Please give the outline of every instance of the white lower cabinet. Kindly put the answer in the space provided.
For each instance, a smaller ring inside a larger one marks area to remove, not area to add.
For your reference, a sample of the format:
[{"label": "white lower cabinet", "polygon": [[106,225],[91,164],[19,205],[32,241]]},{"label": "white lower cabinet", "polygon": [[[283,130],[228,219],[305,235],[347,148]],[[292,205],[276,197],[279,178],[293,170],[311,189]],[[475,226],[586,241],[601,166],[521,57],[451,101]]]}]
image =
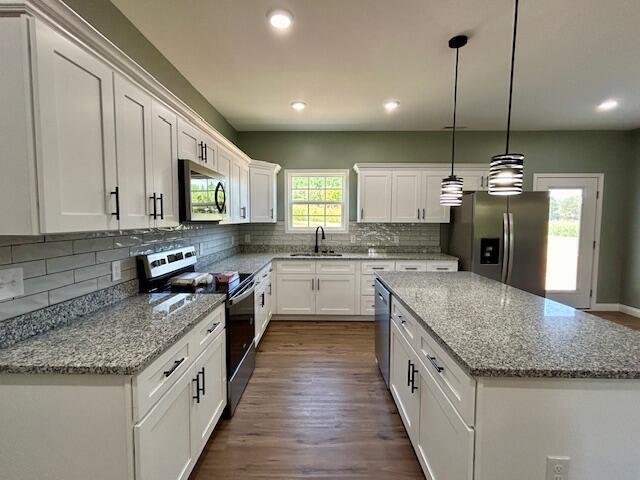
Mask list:
[{"label": "white lower cabinet", "polygon": [[279,314],[296,314],[311,315],[315,313],[316,298],[315,291],[315,274],[277,274],[277,305]]},{"label": "white lower cabinet", "polygon": [[444,394],[427,368],[418,361],[416,365],[417,371],[415,378],[419,396],[419,405],[414,444],[418,458],[427,478],[431,480],[471,480],[473,476],[474,438],[474,430],[466,425]]},{"label": "white lower cabinet", "polygon": [[354,315],[356,312],[356,280],[354,275],[342,275],[338,274],[334,275],[324,274],[319,274],[316,280],[316,314],[323,315]]},{"label": "white lower cabinet", "polygon": [[420,397],[416,383],[417,365],[416,367],[417,359],[410,346],[403,337],[397,325],[392,320],[390,331],[390,366],[389,387],[407,431],[412,442],[415,442],[417,434],[417,427]]},{"label": "white lower cabinet", "polygon": [[179,379],[141,422],[134,427],[134,443],[136,462],[136,480],[178,480],[187,478],[195,461],[195,455],[192,447],[191,428],[193,411],[192,405],[195,388],[192,381],[196,370],[192,368],[185,372]]}]

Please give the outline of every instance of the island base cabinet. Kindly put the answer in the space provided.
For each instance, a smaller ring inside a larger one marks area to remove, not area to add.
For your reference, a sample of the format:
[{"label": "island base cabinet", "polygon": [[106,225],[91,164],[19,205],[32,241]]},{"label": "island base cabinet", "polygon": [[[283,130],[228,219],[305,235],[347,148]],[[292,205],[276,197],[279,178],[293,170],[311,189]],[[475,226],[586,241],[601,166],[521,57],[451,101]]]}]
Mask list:
[{"label": "island base cabinet", "polygon": [[419,392],[416,388],[416,359],[409,345],[403,337],[395,323],[391,321],[390,335],[390,371],[389,386],[393,397],[410,439],[414,445],[417,433],[417,426],[419,410]]},{"label": "island base cabinet", "polygon": [[415,381],[418,385],[419,399],[420,397],[415,449],[426,478],[430,480],[473,480],[474,442],[474,431],[465,424],[426,368],[418,362],[418,373]]}]

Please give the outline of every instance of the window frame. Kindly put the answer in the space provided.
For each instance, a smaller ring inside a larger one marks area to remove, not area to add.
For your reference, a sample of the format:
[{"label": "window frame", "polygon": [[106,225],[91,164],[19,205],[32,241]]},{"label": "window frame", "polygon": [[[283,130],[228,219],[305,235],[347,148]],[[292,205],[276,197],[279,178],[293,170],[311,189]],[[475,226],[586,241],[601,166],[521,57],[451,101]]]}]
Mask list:
[{"label": "window frame", "polygon": [[[342,213],[342,227],[338,228],[327,227],[323,227],[326,233],[348,233],[349,229],[349,193],[350,171],[347,169],[285,169],[285,232],[289,234],[306,234],[315,232],[316,227],[293,227],[291,223],[291,207],[292,203],[291,194],[291,189],[292,177],[297,176],[322,176],[326,177],[333,176],[339,176],[343,178],[343,200],[341,204],[343,206]],[[304,202],[318,204],[327,202]]]}]

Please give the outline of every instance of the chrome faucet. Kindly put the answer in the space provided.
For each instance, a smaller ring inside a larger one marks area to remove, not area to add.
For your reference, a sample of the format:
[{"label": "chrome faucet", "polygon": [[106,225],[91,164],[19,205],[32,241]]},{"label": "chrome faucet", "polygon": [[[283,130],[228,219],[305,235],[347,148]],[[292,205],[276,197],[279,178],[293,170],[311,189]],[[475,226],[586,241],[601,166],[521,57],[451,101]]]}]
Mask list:
[{"label": "chrome faucet", "polygon": [[324,230],[322,226],[318,226],[316,229],[315,234],[315,246],[314,251],[315,253],[319,253],[318,235],[318,231],[321,230],[322,230],[322,237],[321,237],[323,240],[326,239]]}]

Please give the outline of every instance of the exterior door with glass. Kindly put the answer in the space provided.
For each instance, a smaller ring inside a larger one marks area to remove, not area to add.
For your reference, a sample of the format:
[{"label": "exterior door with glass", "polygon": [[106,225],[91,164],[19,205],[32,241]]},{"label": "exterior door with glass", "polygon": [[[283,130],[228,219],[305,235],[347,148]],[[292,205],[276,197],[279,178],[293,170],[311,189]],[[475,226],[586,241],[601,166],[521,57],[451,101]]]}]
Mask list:
[{"label": "exterior door with glass", "polygon": [[542,174],[534,176],[534,190],[550,192],[548,247],[546,277],[546,297],[577,308],[590,308],[591,302],[593,268],[596,234],[597,201],[602,179],[600,175]]}]

